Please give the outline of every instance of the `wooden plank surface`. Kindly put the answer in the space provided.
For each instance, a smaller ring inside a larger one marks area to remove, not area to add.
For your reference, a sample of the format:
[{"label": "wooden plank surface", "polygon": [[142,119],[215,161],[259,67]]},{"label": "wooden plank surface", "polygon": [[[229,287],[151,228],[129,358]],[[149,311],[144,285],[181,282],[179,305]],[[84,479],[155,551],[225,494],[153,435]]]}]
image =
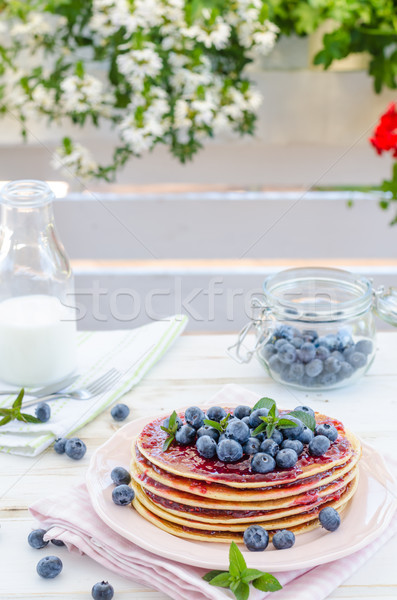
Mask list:
[{"label": "wooden plank surface", "polygon": [[[397,372],[395,358],[397,354],[397,333],[381,333],[378,339],[378,354],[368,375],[359,384],[338,391],[319,393],[299,392],[274,384],[255,361],[247,365],[238,365],[225,355],[225,348],[234,340],[234,336],[226,335],[184,336],[153,370],[141,384],[124,398],[131,409],[131,419],[188,404],[198,404],[207,400],[225,384],[233,382],[268,396],[275,397],[280,405],[291,408],[304,402],[323,412],[336,416],[380,451],[397,455],[396,425],[397,409]],[[46,552],[31,549],[26,542],[26,538],[34,523],[27,510],[28,505],[40,497],[55,491],[67,494],[70,486],[82,480],[91,455],[119,426],[111,419],[108,410],[86,427],[79,434],[89,447],[86,457],[79,463],[58,455],[51,448],[35,459],[0,454],[0,516],[1,522],[0,541],[0,600],[36,599],[51,600],[82,600],[90,598],[90,587],[99,580],[109,579],[115,587],[115,597],[136,600],[165,600],[171,596],[141,587],[114,574],[87,558],[68,554],[65,548],[51,548],[51,553],[60,555],[65,565],[62,574],[54,580],[44,581],[35,573],[35,565]],[[375,600],[397,598],[397,572],[395,565],[397,538],[389,542],[363,567],[330,596],[330,600]]]}]

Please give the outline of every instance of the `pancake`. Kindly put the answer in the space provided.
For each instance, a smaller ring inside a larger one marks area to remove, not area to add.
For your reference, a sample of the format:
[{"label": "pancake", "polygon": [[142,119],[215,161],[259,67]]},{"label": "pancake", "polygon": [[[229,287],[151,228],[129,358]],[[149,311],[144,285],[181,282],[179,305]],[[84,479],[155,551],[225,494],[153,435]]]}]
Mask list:
[{"label": "pancake", "polygon": [[[346,503],[353,496],[358,484],[358,477],[355,477],[344,489],[340,494],[336,494],[335,498],[329,500],[325,500],[309,510],[305,506],[303,511],[298,514],[284,516],[278,511],[272,511],[271,515],[250,518],[248,526],[247,522],[239,523],[227,523],[227,530],[231,532],[244,532],[249,525],[257,524],[268,530],[286,529],[303,524],[312,519],[318,516],[319,511],[326,506],[332,506],[336,508]],[[218,523],[216,519],[209,519],[206,521],[196,521],[190,518],[190,515],[181,516],[167,511],[150,500],[138,486],[135,489],[137,500],[151,512],[162,518],[182,526],[190,528],[203,530],[208,527],[211,531],[225,531],[225,523]]]},{"label": "pancake", "polygon": [[[243,543],[243,532],[237,532],[223,531],[201,530],[182,526],[162,518],[150,511],[135,498],[132,504],[134,508],[143,518],[157,527],[170,534],[179,537],[195,541],[200,541],[218,543],[225,543],[230,544],[233,540],[237,543]],[[294,527],[290,527],[290,531],[297,535],[310,531],[319,527],[319,522],[316,517],[300,525]],[[348,504],[348,502],[337,507],[339,514],[342,514]],[[275,531],[268,531],[270,539],[271,540]]]},{"label": "pancake", "polygon": [[[217,501],[222,500],[226,509],[229,502],[263,502],[273,500],[280,502],[285,498],[285,502],[276,506],[290,506],[295,502],[289,497],[304,493],[328,484],[337,479],[344,476],[355,467],[360,457],[361,449],[359,445],[350,460],[346,463],[329,470],[295,482],[291,482],[283,485],[253,489],[235,489],[222,484],[200,481],[178,476],[167,472],[152,464],[139,452],[134,441],[132,445],[132,451],[131,474],[134,480],[151,491],[169,499],[178,501],[182,498],[185,503],[195,506],[209,506],[213,500],[213,508],[217,507]],[[180,496],[180,492],[185,493]],[[230,504],[231,508],[235,504]]]},{"label": "pancake", "polygon": [[288,507],[281,506],[275,501],[271,501],[267,504],[263,502],[261,506],[255,503],[245,504],[235,503],[227,508],[221,503],[215,508],[202,508],[171,501],[151,492],[144,487],[136,486],[140,500],[144,504],[143,493],[154,504],[165,510],[170,514],[187,518],[195,521],[223,523],[246,523],[250,524],[252,520],[268,520],[272,518],[288,516],[304,512],[340,496],[352,480],[357,477],[358,469],[353,469],[346,477],[340,479],[311,496],[310,503],[306,497],[301,498],[297,497],[295,503]]},{"label": "pancake", "polygon": [[[165,416],[158,417],[145,426],[137,439],[137,445],[140,453],[154,465],[169,473],[179,476],[200,481],[213,482],[237,488],[253,488],[270,487],[297,481],[329,470],[346,463],[356,454],[360,454],[360,444],[356,437],[351,433],[345,430],[341,422],[316,412],[316,422],[331,424],[335,426],[339,434],[337,439],[323,456],[315,457],[308,454],[307,449],[301,454],[295,467],[282,470],[278,469],[267,474],[253,473],[250,468],[251,457],[245,455],[238,461],[234,463],[224,463],[218,460],[204,458],[200,456],[195,446],[181,446],[174,444],[164,453],[163,444],[167,435],[161,428]],[[183,417],[185,413],[181,412],[178,416]],[[287,412],[280,411],[281,416]]]}]

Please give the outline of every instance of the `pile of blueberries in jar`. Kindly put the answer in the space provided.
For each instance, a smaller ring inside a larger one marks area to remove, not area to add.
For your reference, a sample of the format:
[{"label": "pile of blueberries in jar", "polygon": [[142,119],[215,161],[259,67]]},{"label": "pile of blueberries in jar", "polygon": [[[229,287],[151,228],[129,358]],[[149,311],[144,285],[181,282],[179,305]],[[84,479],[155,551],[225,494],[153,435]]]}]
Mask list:
[{"label": "pile of blueberries in jar", "polygon": [[344,328],[338,330],[336,334],[321,336],[314,330],[308,329],[301,331],[291,326],[281,325],[274,333],[269,341],[261,351],[262,356],[267,362],[271,372],[287,383],[308,387],[329,387],[350,377],[358,370],[366,366],[373,351],[373,342],[368,339],[361,339],[355,343],[349,330]]}]

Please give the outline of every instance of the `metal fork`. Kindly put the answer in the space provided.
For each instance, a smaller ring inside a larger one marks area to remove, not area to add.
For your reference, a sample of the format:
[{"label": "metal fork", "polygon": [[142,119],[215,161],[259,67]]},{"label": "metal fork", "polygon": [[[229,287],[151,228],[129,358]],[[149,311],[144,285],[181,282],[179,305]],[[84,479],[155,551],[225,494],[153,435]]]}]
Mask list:
[{"label": "metal fork", "polygon": [[106,373],[85,387],[77,390],[65,393],[56,393],[35,399],[22,404],[22,408],[29,407],[41,402],[62,399],[88,400],[110,389],[123,375],[117,369],[113,368]]}]

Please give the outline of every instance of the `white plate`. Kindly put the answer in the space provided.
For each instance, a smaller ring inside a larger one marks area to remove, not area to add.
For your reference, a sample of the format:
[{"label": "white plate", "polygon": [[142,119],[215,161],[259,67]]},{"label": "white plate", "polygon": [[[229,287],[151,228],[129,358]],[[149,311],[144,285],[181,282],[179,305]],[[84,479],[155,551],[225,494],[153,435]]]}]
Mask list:
[{"label": "white plate", "polygon": [[[267,569],[273,572],[295,569],[308,568],[344,557],[357,551],[382,534],[389,524],[396,508],[396,484],[379,453],[367,444],[363,443],[363,454],[360,464],[360,475],[358,489],[349,506],[344,513],[341,526],[335,533],[329,533],[320,528],[297,536],[294,548],[278,552],[270,544],[264,553],[251,553],[241,548],[250,568]],[[183,563],[209,569],[228,569],[228,545],[219,543],[197,542],[176,537],[161,530],[150,523],[129,507],[119,507],[114,504],[111,497],[113,486],[110,476],[111,470],[116,466],[123,466],[129,469],[132,439],[142,430],[143,426],[155,417],[151,417],[130,422],[119,430],[104,444],[92,456],[86,479],[88,489],[94,509],[103,521],[112,529],[128,540],[157,555]]]}]

